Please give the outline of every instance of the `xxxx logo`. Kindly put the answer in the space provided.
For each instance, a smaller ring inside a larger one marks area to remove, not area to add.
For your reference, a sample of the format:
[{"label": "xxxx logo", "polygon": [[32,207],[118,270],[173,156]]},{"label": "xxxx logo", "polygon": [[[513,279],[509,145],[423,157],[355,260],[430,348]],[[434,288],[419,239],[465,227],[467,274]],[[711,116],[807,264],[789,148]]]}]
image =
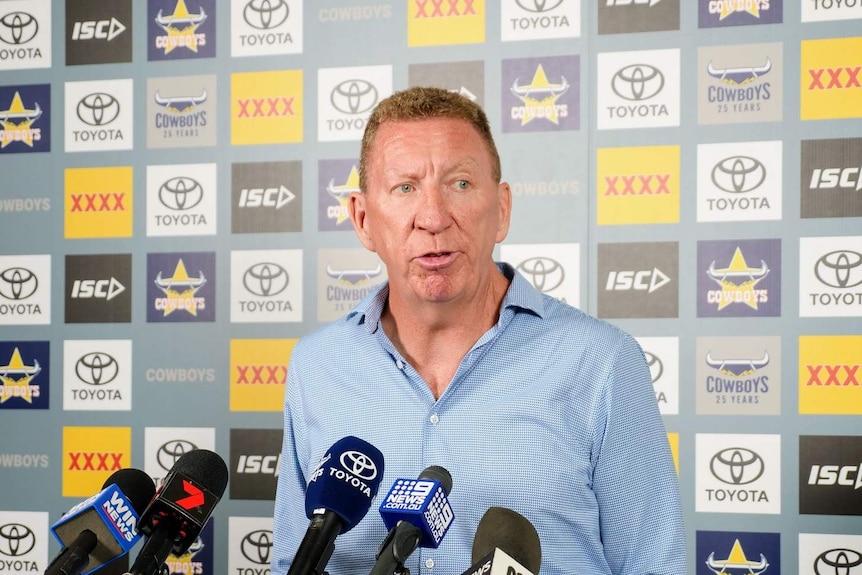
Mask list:
[{"label": "xxxx logo", "polygon": [[294,97],[277,97],[275,98],[255,98],[237,99],[239,108],[238,118],[267,117],[277,117],[294,116],[293,105],[294,101]]},{"label": "xxxx logo", "polygon": [[862,71],[862,66],[848,67],[810,69],[808,71],[811,80],[807,90],[824,90],[854,88],[862,88],[862,80],[860,80],[860,71]]},{"label": "xxxx logo", "polygon": [[414,0],[414,5],[416,9],[415,18],[438,18],[456,16],[477,15],[473,0]]},{"label": "xxxx logo", "polygon": [[125,211],[124,201],[126,193],[94,193],[92,194],[71,194],[71,199],[72,203],[71,212],[90,212],[113,211]]},{"label": "xxxx logo", "polygon": [[[648,195],[671,194],[670,189],[668,187],[668,181],[671,174],[648,174],[646,175],[616,176],[605,176],[605,181],[607,185],[604,196]],[[618,189],[618,184],[622,185],[622,190]]]},{"label": "xxxx logo", "polygon": [[236,383],[241,384],[286,384],[287,368],[282,365],[271,366],[263,365],[241,365],[236,367],[238,375]]},{"label": "xxxx logo", "polygon": [[121,458],[123,453],[117,453],[109,452],[101,453],[69,452],[71,460],[68,470],[87,471],[112,471],[122,469]]},{"label": "xxxx logo", "polygon": [[[819,364],[815,365],[806,365],[809,376],[806,386],[810,386],[814,385],[819,386],[859,386],[860,384],[857,373],[861,365],[836,364],[832,365],[824,364]],[[821,372],[826,372],[822,375],[824,379],[821,379]]]}]

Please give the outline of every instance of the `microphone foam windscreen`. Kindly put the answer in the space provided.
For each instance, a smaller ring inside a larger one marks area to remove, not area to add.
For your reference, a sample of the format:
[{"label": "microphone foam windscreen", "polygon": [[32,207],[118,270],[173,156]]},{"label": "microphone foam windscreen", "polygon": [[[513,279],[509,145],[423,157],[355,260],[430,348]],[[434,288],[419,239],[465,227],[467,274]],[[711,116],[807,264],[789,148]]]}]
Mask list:
[{"label": "microphone foam windscreen", "polygon": [[171,470],[184,476],[203,487],[218,498],[222,496],[228,483],[229,473],[225,462],[217,453],[204,449],[196,449],[183,454],[175,463]]},{"label": "microphone foam windscreen", "polygon": [[439,481],[447,496],[451,493],[452,485],[452,477],[448,470],[440,466],[432,465],[423,470],[418,479],[434,480]]},{"label": "microphone foam windscreen", "polygon": [[472,560],[474,564],[493,551],[498,548],[504,551],[534,574],[538,573],[541,565],[541,545],[537,531],[530,521],[518,513],[510,509],[501,507],[490,507],[480,520],[474,539],[472,550]]},{"label": "microphone foam windscreen", "polygon": [[115,472],[107,479],[103,485],[103,489],[112,484],[116,484],[129,501],[133,509],[140,515],[151,500],[155,494],[155,486],[153,480],[148,474],[141,470],[133,468],[124,468]]},{"label": "microphone foam windscreen", "polygon": [[305,506],[307,516],[311,519],[315,510],[324,509],[335,512],[343,521],[340,533],[345,533],[354,527],[368,512],[381,483],[384,470],[384,459],[382,453],[370,443],[353,436],[347,436],[337,441],[321,459],[312,473],[306,492]]}]

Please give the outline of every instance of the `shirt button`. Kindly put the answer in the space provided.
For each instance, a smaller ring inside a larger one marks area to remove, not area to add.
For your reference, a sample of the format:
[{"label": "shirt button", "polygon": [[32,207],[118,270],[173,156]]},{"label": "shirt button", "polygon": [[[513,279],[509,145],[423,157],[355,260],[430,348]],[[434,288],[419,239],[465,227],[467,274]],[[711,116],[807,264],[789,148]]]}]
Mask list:
[{"label": "shirt button", "polygon": [[404,368],[404,363],[402,360],[398,359],[397,361],[396,359],[396,365],[399,370],[403,370]]},{"label": "shirt button", "polygon": [[432,414],[429,419],[430,422],[435,425],[439,422],[439,418],[437,414]]},{"label": "shirt button", "polygon": [[425,560],[425,564],[426,568],[431,569],[434,567],[434,563],[433,559],[429,558]]}]

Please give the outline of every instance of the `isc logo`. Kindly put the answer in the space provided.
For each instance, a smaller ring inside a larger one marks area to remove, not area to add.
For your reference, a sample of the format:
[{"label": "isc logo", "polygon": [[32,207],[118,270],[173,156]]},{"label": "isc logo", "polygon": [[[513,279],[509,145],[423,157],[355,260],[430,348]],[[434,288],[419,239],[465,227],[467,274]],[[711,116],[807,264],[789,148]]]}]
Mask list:
[{"label": "isc logo", "polygon": [[847,465],[843,466],[835,465],[812,465],[809,475],[808,485],[834,485],[849,486],[858,489],[862,486],[862,464],[857,465]]},{"label": "isc logo", "polygon": [[77,40],[104,39],[110,41],[126,30],[125,26],[113,17],[109,20],[77,22],[73,26],[72,39]]},{"label": "isc logo", "polygon": [[242,189],[238,207],[273,207],[277,209],[281,208],[293,200],[295,196],[292,192],[283,185],[278,187],[266,188],[246,188]]},{"label": "isc logo", "polygon": [[613,271],[609,272],[605,289],[608,291],[627,291],[631,290],[642,291],[646,291],[651,294],[671,281],[669,277],[656,267],[651,270],[631,271]]},{"label": "isc logo", "polygon": [[105,279],[99,280],[75,280],[73,284],[71,296],[74,299],[104,298],[108,302],[121,293],[125,291],[125,287],[115,278],[111,276],[110,280]]},{"label": "isc logo", "polygon": [[842,168],[813,169],[809,187],[812,189],[830,189],[838,187],[855,189],[857,191],[862,190],[862,177],[860,177],[860,172],[862,168],[856,167]]},{"label": "isc logo", "polygon": [[241,455],[239,458],[236,471],[243,474],[269,474],[278,477],[279,473],[280,455],[269,455],[265,456],[259,455]]}]

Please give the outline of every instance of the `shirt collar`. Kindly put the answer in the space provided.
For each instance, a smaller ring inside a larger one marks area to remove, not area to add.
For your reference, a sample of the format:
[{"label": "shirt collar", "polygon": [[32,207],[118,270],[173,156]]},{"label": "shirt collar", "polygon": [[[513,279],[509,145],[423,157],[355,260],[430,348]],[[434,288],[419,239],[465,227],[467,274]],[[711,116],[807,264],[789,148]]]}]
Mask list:
[{"label": "shirt collar", "polygon": [[[532,313],[543,319],[545,313],[543,296],[537,289],[508,263],[500,262],[495,262],[498,268],[510,282],[502,303],[502,310],[512,310],[512,314],[522,311]],[[369,333],[376,333],[389,293],[389,285],[387,280],[361,301],[345,316],[345,320],[354,322],[360,325],[364,325]],[[504,314],[501,313],[500,318],[502,322]]]}]

